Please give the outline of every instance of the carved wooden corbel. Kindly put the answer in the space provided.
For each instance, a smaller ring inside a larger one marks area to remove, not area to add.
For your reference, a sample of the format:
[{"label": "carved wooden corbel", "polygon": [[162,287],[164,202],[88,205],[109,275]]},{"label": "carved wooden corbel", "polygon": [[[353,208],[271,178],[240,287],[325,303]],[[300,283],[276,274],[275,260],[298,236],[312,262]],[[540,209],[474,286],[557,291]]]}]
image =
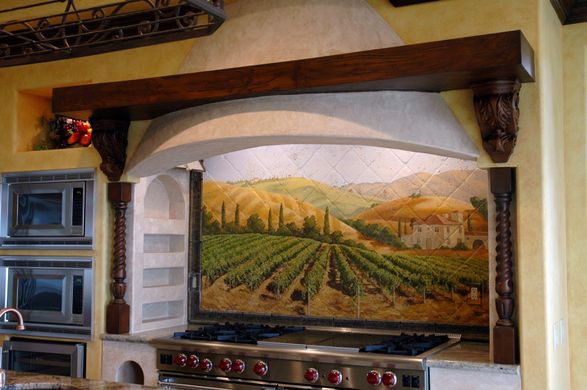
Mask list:
[{"label": "carved wooden corbel", "polygon": [[515,290],[513,268],[514,264],[511,234],[511,219],[510,208],[515,186],[515,168],[491,168],[490,173],[490,187],[495,199],[496,213],[496,281],[495,289],[497,294],[496,303],[496,308],[499,319],[497,320],[493,330],[494,362],[502,364],[517,364],[517,333],[515,324],[513,319]]},{"label": "carved wooden corbel", "polygon": [[507,162],[514,149],[516,142],[518,129],[519,109],[519,92],[521,84],[518,80],[497,80],[474,85],[472,87],[474,94],[474,103],[477,120],[480,127],[483,144],[484,149],[490,156],[494,162],[499,163]]},{"label": "carved wooden corbel", "polygon": [[128,142],[128,130],[130,122],[127,120],[90,118],[90,123],[92,127],[92,141],[94,146],[99,153],[102,159],[100,168],[111,182],[119,181],[124,169],[126,161],[126,150]]}]

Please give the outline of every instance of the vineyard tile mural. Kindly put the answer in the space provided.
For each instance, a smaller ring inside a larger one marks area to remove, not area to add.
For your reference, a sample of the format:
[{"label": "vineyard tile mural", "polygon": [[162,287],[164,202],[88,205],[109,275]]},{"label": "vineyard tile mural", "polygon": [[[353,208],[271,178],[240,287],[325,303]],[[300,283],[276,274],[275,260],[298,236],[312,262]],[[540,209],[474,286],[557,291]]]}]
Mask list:
[{"label": "vineyard tile mural", "polygon": [[487,208],[488,180],[486,172],[477,169],[475,162],[406,151],[360,146],[311,145],[282,145],[249,149],[214,157],[204,161],[202,273],[203,279],[201,310],[327,317],[389,321],[422,321],[474,325],[488,325],[488,237]]}]

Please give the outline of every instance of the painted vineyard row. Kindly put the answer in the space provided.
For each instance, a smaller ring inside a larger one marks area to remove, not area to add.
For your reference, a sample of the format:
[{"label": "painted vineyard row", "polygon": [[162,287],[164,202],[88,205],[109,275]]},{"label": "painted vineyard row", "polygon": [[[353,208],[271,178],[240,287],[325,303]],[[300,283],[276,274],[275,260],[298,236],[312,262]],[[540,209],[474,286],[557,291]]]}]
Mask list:
[{"label": "painted vineyard row", "polygon": [[301,297],[305,300],[317,294],[326,281],[326,274],[336,274],[338,288],[345,294],[353,297],[362,294],[366,284],[374,284],[394,297],[398,289],[420,293],[426,296],[426,292],[435,288],[451,292],[460,285],[479,284],[486,283],[488,276],[487,261],[478,259],[466,259],[435,256],[393,255],[385,256],[373,251],[348,246],[323,243],[311,239],[295,237],[282,237],[250,233],[252,234],[214,235],[204,237],[202,264],[203,275],[210,285],[222,277],[227,287],[234,288],[244,284],[251,292],[257,289],[264,281],[268,281],[266,289],[277,295],[283,294],[298,278],[304,290]]}]

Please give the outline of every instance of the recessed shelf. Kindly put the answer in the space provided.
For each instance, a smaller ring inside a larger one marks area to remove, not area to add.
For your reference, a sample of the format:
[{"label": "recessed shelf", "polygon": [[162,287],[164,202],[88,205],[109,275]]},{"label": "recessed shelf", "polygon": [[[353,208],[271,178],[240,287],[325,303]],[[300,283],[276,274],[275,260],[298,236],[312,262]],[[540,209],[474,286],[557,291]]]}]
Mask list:
[{"label": "recessed shelf", "polygon": [[157,234],[178,235],[182,235],[186,232],[188,228],[187,224],[185,220],[176,220],[153,218],[143,218],[143,229],[145,234]]},{"label": "recessed shelf", "polygon": [[144,234],[144,245],[143,249],[144,253],[177,253],[185,251],[185,242],[184,244],[185,237],[184,235],[174,234]]},{"label": "recessed shelf", "polygon": [[143,304],[142,309],[143,314],[142,319],[142,323],[148,323],[168,320],[180,318],[183,316],[183,301],[171,301],[169,302],[163,302],[151,303]]},{"label": "recessed shelf", "polygon": [[160,287],[175,286],[179,286],[183,284],[185,280],[184,275],[184,268],[159,268],[143,269],[143,287],[146,288]]},{"label": "recessed shelf", "polygon": [[158,268],[174,268],[176,267],[185,268],[187,261],[187,253],[183,252],[176,253],[144,253],[142,256],[142,265],[143,269]]}]

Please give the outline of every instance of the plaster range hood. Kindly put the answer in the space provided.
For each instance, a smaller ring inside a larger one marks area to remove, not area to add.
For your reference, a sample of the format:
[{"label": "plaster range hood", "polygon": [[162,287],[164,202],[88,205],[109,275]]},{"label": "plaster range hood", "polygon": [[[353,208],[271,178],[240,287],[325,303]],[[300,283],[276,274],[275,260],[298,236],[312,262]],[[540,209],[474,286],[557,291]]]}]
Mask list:
[{"label": "plaster range hood", "polygon": [[[288,143],[318,143],[374,145],[432,153],[467,159],[476,159],[479,153],[440,95],[436,93],[377,91],[373,92],[305,94],[291,96],[269,96],[217,103],[183,110],[159,117],[154,121],[127,168],[128,175],[140,177],[154,174],[162,169],[249,147]],[[237,1],[225,7],[229,20],[211,37],[201,39],[193,48],[180,70],[182,74],[281,62],[393,47],[404,46],[403,42],[395,32],[364,0],[301,0],[294,2],[286,0]]]}]

